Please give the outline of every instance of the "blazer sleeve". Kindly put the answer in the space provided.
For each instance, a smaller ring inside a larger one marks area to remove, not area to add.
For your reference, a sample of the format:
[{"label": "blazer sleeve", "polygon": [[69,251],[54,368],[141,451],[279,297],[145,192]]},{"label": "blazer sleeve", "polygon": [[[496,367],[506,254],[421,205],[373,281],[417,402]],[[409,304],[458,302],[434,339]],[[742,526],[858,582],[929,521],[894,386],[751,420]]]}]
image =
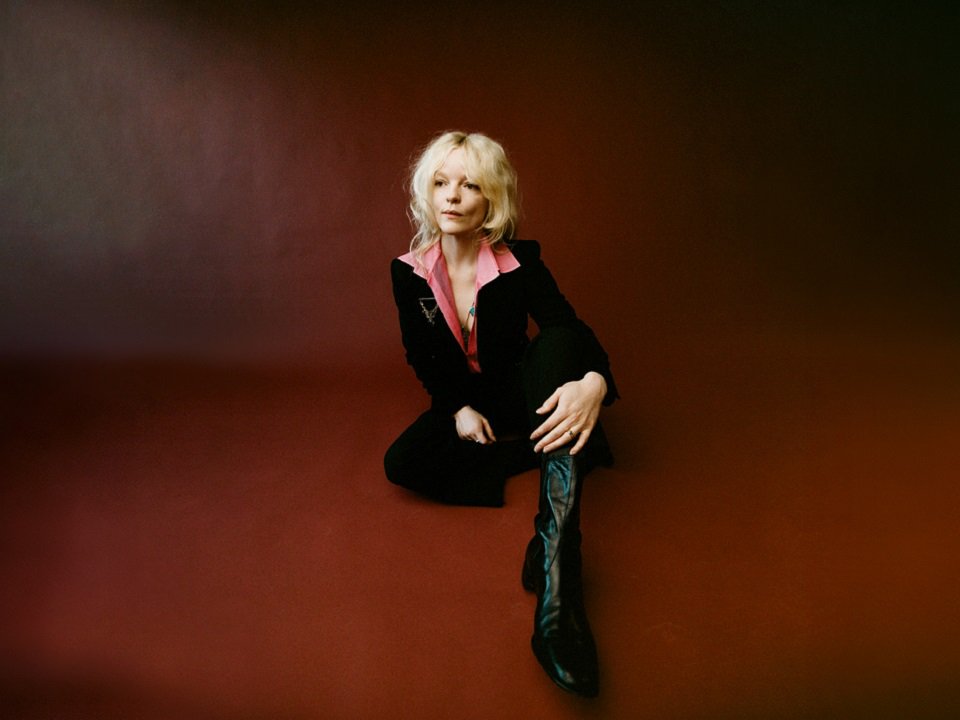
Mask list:
[{"label": "blazer sleeve", "polygon": [[402,341],[407,361],[431,398],[433,409],[452,415],[469,402],[467,364],[458,346],[453,346],[456,352],[445,352],[446,347],[438,345],[437,334],[426,320],[419,307],[419,298],[431,292],[424,282],[421,286],[409,265],[398,259],[393,259],[391,267],[393,294],[398,310]]},{"label": "blazer sleeve", "polygon": [[526,301],[530,315],[541,329],[558,326],[570,327],[580,335],[583,340],[586,367],[603,375],[607,385],[607,392],[603,401],[604,406],[612,404],[619,396],[615,381],[611,371],[609,357],[591,328],[577,316],[572,306],[560,291],[556,281],[540,257],[540,244],[534,241],[522,243],[527,246],[524,259],[520,262],[527,276],[525,284]]}]

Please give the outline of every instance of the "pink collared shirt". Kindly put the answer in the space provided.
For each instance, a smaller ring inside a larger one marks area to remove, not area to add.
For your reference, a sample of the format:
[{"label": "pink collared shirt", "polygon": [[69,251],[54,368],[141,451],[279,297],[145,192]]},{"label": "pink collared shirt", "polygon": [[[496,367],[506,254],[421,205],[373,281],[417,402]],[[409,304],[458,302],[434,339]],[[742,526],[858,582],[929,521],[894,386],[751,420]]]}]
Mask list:
[{"label": "pink collared shirt", "polygon": [[[469,369],[474,373],[481,373],[477,352],[477,327],[480,317],[479,307],[475,299],[474,322],[465,344],[457,314],[454,296],[441,246],[439,241],[424,254],[422,267],[414,258],[412,253],[403,254],[399,259],[414,268],[414,273],[425,279],[433,294],[449,328],[466,356]],[[503,273],[510,272],[521,266],[509,249],[502,253],[495,253],[488,244],[481,244],[478,252],[476,277],[475,298],[478,298],[480,289]]]}]

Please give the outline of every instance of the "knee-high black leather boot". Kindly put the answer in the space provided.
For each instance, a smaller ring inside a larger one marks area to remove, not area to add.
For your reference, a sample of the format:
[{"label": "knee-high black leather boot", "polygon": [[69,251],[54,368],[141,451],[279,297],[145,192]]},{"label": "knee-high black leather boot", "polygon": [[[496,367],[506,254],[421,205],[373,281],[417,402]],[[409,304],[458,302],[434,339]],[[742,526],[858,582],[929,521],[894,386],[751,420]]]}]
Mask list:
[{"label": "knee-high black leather boot", "polygon": [[538,600],[534,620],[532,647],[536,657],[550,678],[563,689],[585,697],[596,697],[599,689],[598,666],[596,649],[583,604],[581,576],[581,535],[579,526],[582,477],[578,460],[562,449],[544,456],[541,461],[541,482],[538,512],[534,521],[535,533],[528,546],[522,576],[523,585],[527,590],[536,592]]}]

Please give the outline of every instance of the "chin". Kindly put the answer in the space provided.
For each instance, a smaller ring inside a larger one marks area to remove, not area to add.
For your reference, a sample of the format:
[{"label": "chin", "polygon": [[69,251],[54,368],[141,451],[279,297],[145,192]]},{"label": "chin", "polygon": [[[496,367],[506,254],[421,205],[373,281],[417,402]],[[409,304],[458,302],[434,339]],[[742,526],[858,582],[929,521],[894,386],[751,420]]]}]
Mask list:
[{"label": "chin", "polygon": [[454,223],[448,224],[441,224],[440,229],[442,233],[459,237],[467,237],[476,233],[476,229],[466,229],[461,225]]}]

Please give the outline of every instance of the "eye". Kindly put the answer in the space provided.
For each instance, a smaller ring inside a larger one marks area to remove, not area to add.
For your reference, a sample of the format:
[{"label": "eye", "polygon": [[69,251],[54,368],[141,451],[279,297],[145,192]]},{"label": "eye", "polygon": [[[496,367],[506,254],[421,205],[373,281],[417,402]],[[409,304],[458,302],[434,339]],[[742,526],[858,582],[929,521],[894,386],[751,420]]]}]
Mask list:
[{"label": "eye", "polygon": [[435,187],[439,187],[445,184],[445,181],[440,179],[435,179],[433,184]]},{"label": "eye", "polygon": [[480,189],[479,185],[476,184],[471,182],[467,182],[463,186],[472,191],[479,191]]}]

